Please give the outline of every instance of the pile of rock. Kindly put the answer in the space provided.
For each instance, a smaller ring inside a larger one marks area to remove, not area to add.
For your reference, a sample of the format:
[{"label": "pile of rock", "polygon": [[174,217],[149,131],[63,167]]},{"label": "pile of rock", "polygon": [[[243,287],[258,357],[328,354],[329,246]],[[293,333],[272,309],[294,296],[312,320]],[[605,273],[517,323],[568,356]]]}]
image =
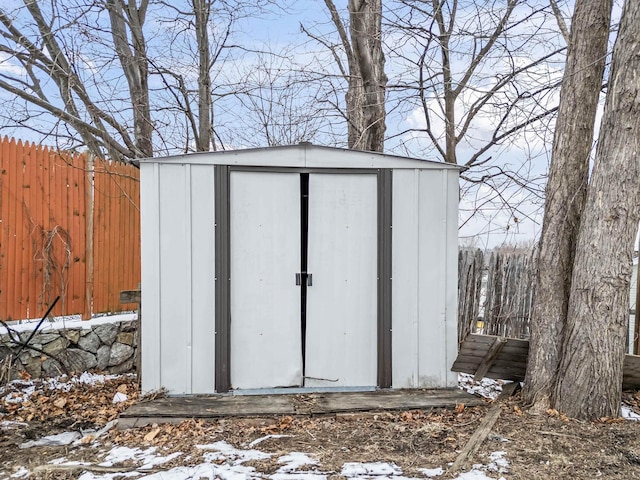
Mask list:
[{"label": "pile of rock", "polygon": [[[30,348],[24,348],[16,360],[15,356],[21,348],[13,342],[9,334],[0,335],[0,362],[5,362],[10,355],[14,358],[10,377],[15,378],[23,370],[29,373],[33,378],[61,375],[66,367],[67,372],[80,372],[95,370],[113,374],[130,373],[136,372],[137,346],[139,342],[138,320],[91,325],[88,329],[83,326],[56,330],[47,330],[34,336],[29,342]],[[19,335],[22,342],[26,342],[32,332],[26,331],[12,334]]]}]

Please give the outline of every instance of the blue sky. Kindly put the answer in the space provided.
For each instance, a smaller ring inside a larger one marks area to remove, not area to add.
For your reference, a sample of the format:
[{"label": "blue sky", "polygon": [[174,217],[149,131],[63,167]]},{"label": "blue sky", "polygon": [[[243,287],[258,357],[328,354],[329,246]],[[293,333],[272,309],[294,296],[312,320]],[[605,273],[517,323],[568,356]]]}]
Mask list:
[{"label": "blue sky", "polygon": [[[328,51],[300,31],[301,23],[316,35],[327,35],[336,43],[337,38],[322,0],[286,1],[235,23],[231,42],[242,47],[226,51],[226,59],[213,68],[215,122],[226,146],[236,148],[267,144],[266,129],[259,126],[264,119],[255,110],[270,105],[272,117],[264,122],[283,123],[281,129],[272,128],[270,134],[282,136],[281,142],[294,142],[299,137],[321,144],[345,145],[346,139],[345,122],[329,104],[343,102],[345,82],[336,76],[338,70]],[[539,233],[542,201],[540,196],[548,163],[553,121],[538,125],[508,139],[486,153],[488,170],[466,173],[477,177],[504,168],[517,175],[538,193],[534,195],[519,186],[497,183],[493,189],[462,182],[461,215],[461,236],[464,242],[485,246],[531,241]],[[423,110],[417,100],[392,86],[415,78],[415,65],[402,57],[414,57],[422,46],[405,35],[385,30],[389,91],[386,150],[391,153],[438,160],[439,156],[421,132],[399,133],[408,129],[419,129],[425,126]],[[156,4],[150,8],[145,32],[152,58],[182,73],[187,81],[195,81],[195,71],[189,56],[194,44],[192,35],[171,36],[180,25],[160,20],[171,15]],[[77,37],[68,43],[84,54],[76,57],[78,71],[86,78],[103,77],[91,90],[124,123],[128,122],[127,113],[118,114],[121,104],[117,98],[126,95],[126,84],[110,61],[101,61],[101,57],[111,54],[109,47]],[[538,33],[517,47],[516,65],[563,45],[552,17],[530,13],[549,6],[547,0],[529,0],[515,15],[532,15],[532,20],[510,33],[525,36],[536,28]],[[182,148],[184,126],[169,107],[171,100],[159,76],[152,76],[150,83],[158,102],[156,143],[158,153],[174,153]],[[498,55],[479,69],[456,111],[462,119],[472,102],[510,68],[508,59]],[[461,162],[470,157],[489,138],[499,118],[499,110],[489,108],[473,122],[467,139],[461,143],[458,153]],[[514,89],[505,91],[505,97],[561,78],[563,57],[560,53],[522,78]],[[477,16],[475,8],[483,9],[489,2],[461,1],[459,15],[465,19],[464,29],[477,26],[479,21],[491,23],[489,9]],[[454,54],[454,82],[467,64],[471,40],[462,36],[456,44],[459,54]],[[520,119],[539,108],[557,105],[557,89],[521,110]],[[426,98],[438,136],[444,125],[438,113],[439,98],[437,88]],[[41,143],[52,141],[23,128],[5,128],[2,133]],[[233,95],[234,84],[246,80],[257,95]],[[291,88],[291,70],[296,72],[295,78],[312,77],[316,83]],[[0,56],[0,74],[18,68],[11,60]],[[4,8],[18,13],[18,0],[6,0]],[[223,25],[213,25],[211,32],[214,38],[223,32]],[[560,2],[568,17],[573,2]],[[105,14],[91,21],[106,27]],[[346,12],[346,0],[335,2],[341,12]],[[12,99],[0,92],[8,110]],[[73,7],[81,0],[66,1],[62,5]],[[48,119],[39,117],[30,121],[47,123]],[[387,12],[388,19],[399,11]],[[255,51],[271,53],[264,56]]]}]

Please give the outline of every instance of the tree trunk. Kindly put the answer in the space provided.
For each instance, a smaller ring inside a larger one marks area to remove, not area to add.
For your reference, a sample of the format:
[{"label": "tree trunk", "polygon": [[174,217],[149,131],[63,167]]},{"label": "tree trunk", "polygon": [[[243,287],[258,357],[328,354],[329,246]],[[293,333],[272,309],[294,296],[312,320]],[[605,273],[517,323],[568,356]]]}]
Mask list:
[{"label": "tree trunk", "polygon": [[594,123],[605,63],[612,5],[612,0],[594,0],[589,2],[576,2],[571,31],[570,42],[561,91],[550,170],[547,186],[543,227],[541,236],[534,304],[532,313],[530,347],[524,394],[525,400],[537,410],[545,410],[553,404],[552,394],[562,350],[563,329],[566,320],[576,240],[587,190],[589,160],[593,137]]},{"label": "tree trunk", "polygon": [[[108,9],[111,23],[114,44],[128,84],[133,110],[134,135],[136,146],[136,156],[143,157],[153,157],[152,135],[153,131],[153,124],[151,119],[148,83],[148,62],[146,54],[146,45],[143,30],[148,0],[142,0],[139,8],[136,4],[136,0],[131,0],[127,3],[122,0],[107,0],[106,4]],[[132,52],[127,34],[127,25],[131,36]]]},{"label": "tree trunk", "polygon": [[574,264],[564,344],[555,393],[555,408],[573,417],[593,419],[618,416],[621,401],[622,375],[629,304],[629,285],[631,277],[634,240],[640,214],[640,1],[626,1],[614,51],[607,97],[593,172],[579,233]]},{"label": "tree trunk", "polygon": [[193,5],[195,16],[196,37],[197,41],[199,58],[198,95],[198,122],[199,124],[196,141],[196,147],[197,151],[209,151],[211,147],[212,120],[211,115],[212,110],[211,81],[210,70],[211,66],[209,37],[208,32],[208,28],[210,13],[210,0],[194,0]]},{"label": "tree trunk", "polygon": [[348,125],[348,134],[349,148],[361,150],[382,152],[384,147],[384,139],[386,127],[385,94],[387,79],[384,70],[385,59],[382,49],[381,32],[382,0],[349,0],[348,5],[350,16],[350,33],[354,59],[357,66],[350,64],[350,72],[349,91],[347,95]]}]

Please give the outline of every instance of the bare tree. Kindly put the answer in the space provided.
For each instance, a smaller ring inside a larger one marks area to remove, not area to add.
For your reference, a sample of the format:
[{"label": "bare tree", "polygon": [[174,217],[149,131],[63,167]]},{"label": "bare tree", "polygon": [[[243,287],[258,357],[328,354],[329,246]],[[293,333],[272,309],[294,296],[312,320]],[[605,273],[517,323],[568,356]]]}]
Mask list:
[{"label": "bare tree", "polygon": [[109,12],[113,42],[125,75],[131,98],[134,132],[134,137],[141,155],[150,158],[153,154],[152,137],[153,127],[151,117],[148,83],[149,72],[143,27],[148,6],[148,0],[141,0],[139,7],[135,0],[124,3],[124,0],[107,0],[106,5]]},{"label": "bare tree", "polygon": [[[625,2],[614,50],[604,114],[599,136],[594,166],[577,240],[564,340],[555,391],[555,407],[573,417],[594,419],[619,416],[629,299],[629,291],[635,235],[640,217],[640,80],[640,4],[634,0]],[[595,30],[591,24],[589,33]]]},{"label": "bare tree", "polygon": [[553,387],[557,379],[559,363],[563,354],[562,349],[578,230],[587,190],[589,161],[593,138],[595,118],[605,65],[613,0],[599,0],[588,2],[577,2],[571,27],[570,44],[564,74],[553,146],[553,152],[546,192],[544,220],[540,246],[538,275],[536,281],[536,296],[532,317],[530,348],[525,394],[526,400],[538,410],[547,410],[553,403]]},{"label": "bare tree", "polygon": [[[233,41],[237,21],[262,12],[272,0],[243,1],[186,0],[169,4],[159,0],[108,0],[104,3],[82,2],[70,4],[56,0],[46,3],[24,0],[24,5],[11,10],[0,6],[0,57],[4,68],[0,68],[0,88],[11,95],[3,116],[4,124],[30,128],[44,137],[52,135],[63,148],[88,148],[95,154],[123,160],[151,156],[158,152],[208,150],[220,144],[214,140],[214,99],[232,95],[242,88],[241,81],[231,84],[214,84],[213,77],[223,70],[221,65],[232,58],[232,52],[242,52],[241,46]],[[150,18],[153,28],[146,28]]]},{"label": "bare tree", "polygon": [[348,148],[372,151],[383,151],[386,127],[386,106],[385,95],[387,79],[385,72],[385,59],[382,47],[382,0],[348,0],[348,28],[345,24],[333,0],[324,0],[339,40],[339,44],[334,43],[329,36],[317,34],[302,25],[302,30],[310,37],[321,44],[330,52],[342,78],[347,81],[344,109],[335,105],[340,110],[347,124]]},{"label": "bare tree", "polygon": [[513,0],[498,3],[449,0],[399,0],[384,11],[385,40],[388,62],[388,119],[400,117],[403,127],[387,138],[387,148],[410,155],[440,160],[467,168],[462,174],[463,226],[471,218],[484,214],[488,227],[495,212],[506,211],[514,227],[527,220],[532,210],[529,205],[543,202],[546,147],[557,106],[557,93],[561,80],[561,69],[566,47],[549,3]]},{"label": "bare tree", "polygon": [[[140,36],[146,6],[125,5],[121,0],[109,1],[109,9],[113,26],[113,38],[135,105],[133,116],[135,127],[130,129],[96,98],[83,80],[83,72],[78,71],[80,58],[74,44],[76,40],[67,33],[75,27],[84,32],[86,17],[91,14],[91,6],[86,6],[75,12],[77,16],[75,22],[63,17],[55,3],[46,15],[36,1],[25,1],[24,8],[12,14],[0,7],[1,40],[0,51],[17,64],[16,70],[0,74],[0,88],[23,100],[27,110],[35,108],[38,113],[26,114],[27,119],[45,112],[61,122],[65,131],[67,126],[80,135],[83,144],[96,154],[108,153],[112,158],[132,158],[148,156],[152,153],[150,139],[151,123],[145,103],[146,93],[145,61],[140,62],[140,57],[144,55],[144,37]],[[135,25],[138,30],[133,36],[135,45],[133,54],[129,48],[125,25]],[[56,86],[55,91],[48,86],[51,80]],[[74,135],[67,132],[66,137],[70,138]]]}]

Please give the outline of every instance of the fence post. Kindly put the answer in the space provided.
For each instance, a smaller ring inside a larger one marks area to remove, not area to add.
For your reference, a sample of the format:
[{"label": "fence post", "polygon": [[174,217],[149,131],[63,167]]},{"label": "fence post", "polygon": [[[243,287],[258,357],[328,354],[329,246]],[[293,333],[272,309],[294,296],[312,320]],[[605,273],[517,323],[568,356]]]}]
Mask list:
[{"label": "fence post", "polygon": [[93,293],[94,273],[94,208],[95,204],[94,197],[94,180],[95,160],[93,152],[88,152],[85,157],[85,162],[86,192],[85,196],[86,200],[86,240],[85,263],[86,273],[85,304],[82,318],[86,320],[90,319],[92,315]]}]

